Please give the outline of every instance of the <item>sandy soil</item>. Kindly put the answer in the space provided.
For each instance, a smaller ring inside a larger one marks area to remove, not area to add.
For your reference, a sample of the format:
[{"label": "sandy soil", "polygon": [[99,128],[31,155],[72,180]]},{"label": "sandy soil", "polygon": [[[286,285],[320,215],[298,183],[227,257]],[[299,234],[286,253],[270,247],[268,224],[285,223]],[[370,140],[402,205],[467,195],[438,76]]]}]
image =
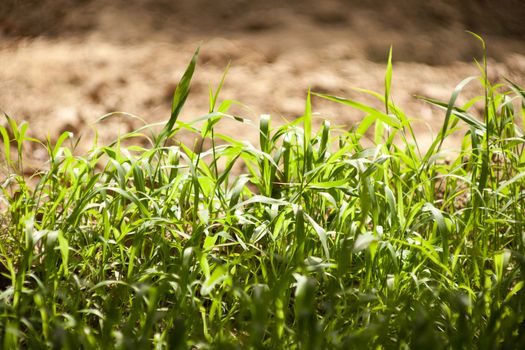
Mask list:
[{"label": "sandy soil", "polygon": [[[196,47],[202,45],[198,67],[189,100],[181,118],[188,121],[208,112],[208,86],[216,86],[230,60],[231,65],[221,97],[243,102],[231,111],[256,122],[261,113],[270,113],[278,123],[302,115],[307,89],[356,99],[373,104],[377,102],[351,88],[360,87],[383,92],[385,62],[390,45],[394,45],[393,100],[416,120],[416,127],[426,145],[441,125],[443,113],[415,99],[414,94],[447,100],[454,87],[463,79],[480,73],[471,59],[481,57],[480,44],[464,31],[471,28],[484,35],[489,47],[490,77],[499,82],[504,76],[520,83],[525,83],[525,33],[513,18],[525,9],[519,2],[503,1],[515,7],[513,11],[480,18],[481,24],[471,20],[469,14],[484,13],[470,1],[460,2],[460,12],[454,2],[440,1],[414,9],[409,0],[381,7],[381,2],[325,1],[254,2],[239,0],[219,2],[206,0],[173,2],[165,0],[147,1],[70,0],[28,1],[5,0],[0,7],[0,109],[16,119],[29,121],[31,134],[40,138],[50,135],[52,139],[67,129],[89,141],[93,127],[97,128],[103,143],[140,125],[130,118],[116,118],[93,126],[98,117],[113,111],[126,111],[140,116],[148,123],[168,119],[171,96],[178,80]],[[329,119],[335,124],[348,128],[363,115],[345,107],[314,98],[314,110],[318,113],[317,120]],[[220,132],[257,142],[256,128],[226,122],[219,125]],[[480,92],[480,84],[473,84],[467,91],[462,101]],[[36,163],[46,155],[36,149],[30,154]],[[80,150],[86,149],[90,143],[81,143]]]}]

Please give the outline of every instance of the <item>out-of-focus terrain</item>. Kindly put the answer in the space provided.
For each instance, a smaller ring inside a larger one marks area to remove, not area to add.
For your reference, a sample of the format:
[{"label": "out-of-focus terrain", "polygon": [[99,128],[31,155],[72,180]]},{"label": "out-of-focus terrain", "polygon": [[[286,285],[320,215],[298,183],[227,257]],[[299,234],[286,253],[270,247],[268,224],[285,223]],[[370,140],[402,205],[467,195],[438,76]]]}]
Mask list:
[{"label": "out-of-focus terrain", "polygon": [[[472,60],[482,55],[480,42],[465,31],[470,30],[482,35],[487,42],[490,68],[489,78],[499,82],[505,77],[522,84],[525,80],[525,5],[520,1],[506,0],[495,2],[474,0],[425,2],[406,0],[386,2],[378,1],[295,0],[291,1],[206,0],[182,1],[154,0],[2,0],[0,4],[0,109],[17,120],[29,120],[31,134],[38,137],[55,137],[66,129],[89,140],[92,128],[96,127],[103,143],[140,125],[135,119],[115,118],[94,126],[93,122],[108,112],[125,111],[141,116],[149,123],[169,118],[170,99],[177,82],[196,47],[201,44],[201,53],[192,91],[181,118],[190,120],[208,111],[209,86],[215,87],[230,60],[231,65],[221,97],[241,101],[245,106],[235,106],[232,112],[255,121],[261,113],[271,114],[276,121],[289,120],[302,114],[307,89],[358,99],[371,104],[375,101],[351,89],[359,87],[382,92],[387,55],[391,44],[394,48],[394,77],[392,89],[394,101],[416,120],[415,129],[429,141],[442,123],[443,113],[414,98],[419,95],[447,100],[456,84],[468,76],[481,74]],[[348,129],[362,115],[345,107],[314,99],[314,111],[319,113],[318,120],[325,118]],[[220,131],[257,142],[257,129],[227,122],[219,124]],[[481,84],[471,84],[460,102],[481,92]],[[36,147],[32,158],[45,158]],[[81,149],[91,144],[81,143]]]}]

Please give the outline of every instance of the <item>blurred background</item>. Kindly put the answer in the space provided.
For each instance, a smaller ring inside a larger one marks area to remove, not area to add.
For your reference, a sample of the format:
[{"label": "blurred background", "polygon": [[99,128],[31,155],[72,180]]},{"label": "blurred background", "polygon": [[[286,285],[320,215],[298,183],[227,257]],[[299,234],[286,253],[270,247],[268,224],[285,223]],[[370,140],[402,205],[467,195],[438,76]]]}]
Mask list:
[{"label": "blurred background", "polygon": [[[149,122],[167,119],[173,90],[194,50],[201,44],[201,54],[192,92],[182,118],[191,119],[208,112],[208,86],[216,86],[226,66],[232,63],[221,98],[242,101],[231,112],[256,121],[260,113],[269,113],[278,121],[290,120],[302,114],[307,89],[356,99],[372,104],[376,102],[351,88],[360,87],[383,92],[384,74],[389,47],[393,44],[394,62],[393,99],[416,121],[418,132],[430,138],[441,126],[443,114],[413,97],[419,95],[448,100],[453,89],[464,77],[481,74],[472,60],[482,58],[481,43],[465,30],[470,30],[482,36],[487,42],[491,80],[502,81],[505,77],[522,84],[525,79],[525,3],[521,0],[438,0],[430,1],[406,0],[389,1],[369,0],[258,0],[0,0],[0,109],[16,119],[30,121],[30,129],[35,136],[57,135],[66,130],[85,135],[91,130],[96,119],[108,112],[125,111],[139,115]],[[362,116],[346,108],[315,99],[314,108],[320,120],[327,118],[347,129]],[[104,141],[137,127],[137,122],[124,118],[116,118],[96,126]],[[463,101],[481,92],[479,84],[473,84],[465,93]],[[238,126],[228,122],[220,124],[223,132],[238,131]],[[256,129],[248,128],[242,136],[257,141]]]}]

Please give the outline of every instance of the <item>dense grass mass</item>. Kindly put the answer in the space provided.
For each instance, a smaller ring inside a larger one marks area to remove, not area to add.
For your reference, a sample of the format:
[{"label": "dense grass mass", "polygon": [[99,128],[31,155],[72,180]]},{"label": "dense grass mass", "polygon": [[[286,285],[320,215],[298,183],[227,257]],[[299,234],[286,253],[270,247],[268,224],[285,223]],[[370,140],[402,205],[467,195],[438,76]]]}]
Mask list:
[{"label": "dense grass mass", "polygon": [[[89,153],[79,157],[66,145],[69,134],[65,133],[54,144],[27,138],[27,125],[8,118],[9,126],[0,128],[3,144],[2,197],[8,204],[1,215],[0,238],[0,333],[2,348],[172,348],[362,349],[367,348],[517,348],[525,343],[525,207],[525,139],[522,132],[525,104],[525,92],[515,84],[493,85],[486,79],[486,63],[480,63],[481,76],[460,82],[448,102],[425,100],[443,109],[443,129],[428,150],[420,150],[409,119],[390,99],[391,58],[387,64],[384,95],[364,90],[384,103],[383,111],[340,97],[308,93],[304,117],[272,129],[270,116],[260,117],[260,144],[256,146],[213,132],[222,118],[236,118],[240,128],[254,127],[247,121],[227,114],[231,101],[218,102],[218,89],[210,93],[210,113],[189,124],[177,120],[189,90],[196,61],[196,54],[176,89],[171,116],[159,133],[148,126],[123,136],[109,146],[94,145]],[[325,121],[317,132],[312,128],[311,98],[323,98],[364,111],[365,118],[352,130],[341,132]],[[24,176],[23,150],[29,142],[39,142],[49,153],[48,167],[31,178]],[[459,107],[455,102],[464,85],[479,83],[481,96]],[[443,152],[443,140],[456,132],[466,133],[458,153]],[[177,142],[177,132],[189,129],[199,141],[190,146]],[[472,114],[473,105],[484,105],[483,121]],[[138,146],[137,138],[148,140],[149,147]]]}]

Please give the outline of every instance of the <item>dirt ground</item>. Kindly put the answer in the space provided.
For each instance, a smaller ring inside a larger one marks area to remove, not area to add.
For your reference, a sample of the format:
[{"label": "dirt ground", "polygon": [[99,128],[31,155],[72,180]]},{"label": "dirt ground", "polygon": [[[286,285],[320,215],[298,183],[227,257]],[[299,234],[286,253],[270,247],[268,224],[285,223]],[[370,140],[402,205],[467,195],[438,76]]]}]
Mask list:
[{"label": "dirt ground", "polygon": [[[0,109],[17,120],[29,122],[31,135],[41,138],[49,135],[53,138],[67,130],[83,136],[80,151],[89,146],[93,128],[97,129],[103,143],[140,125],[135,119],[116,118],[94,125],[95,121],[105,113],[123,111],[139,115],[148,123],[164,120],[169,117],[170,100],[177,82],[196,47],[201,45],[201,53],[192,91],[181,118],[189,121],[208,111],[208,88],[216,86],[230,60],[231,65],[221,97],[242,102],[231,111],[256,122],[260,114],[270,113],[277,123],[302,115],[307,89],[356,99],[373,104],[378,104],[370,98],[352,89],[358,87],[383,92],[385,65],[390,44],[394,47],[393,99],[415,122],[423,144],[428,144],[441,125],[444,114],[413,97],[419,95],[447,100],[455,86],[465,77],[481,74],[472,60],[481,57],[480,43],[464,30],[473,30],[487,40],[490,67],[489,76],[496,81],[508,78],[521,84],[525,83],[525,28],[522,24],[525,8],[521,1],[505,0],[496,3],[476,0],[423,2],[411,0],[389,2],[356,0],[290,1],[207,0],[181,1],[155,0],[0,0]],[[315,98],[313,104],[318,123],[325,118],[347,129],[363,115],[348,108]],[[225,121],[219,125],[219,131],[256,143],[258,138],[256,128]],[[481,92],[480,83],[473,83],[461,101]],[[36,147],[31,155],[35,163],[46,156]]]}]

